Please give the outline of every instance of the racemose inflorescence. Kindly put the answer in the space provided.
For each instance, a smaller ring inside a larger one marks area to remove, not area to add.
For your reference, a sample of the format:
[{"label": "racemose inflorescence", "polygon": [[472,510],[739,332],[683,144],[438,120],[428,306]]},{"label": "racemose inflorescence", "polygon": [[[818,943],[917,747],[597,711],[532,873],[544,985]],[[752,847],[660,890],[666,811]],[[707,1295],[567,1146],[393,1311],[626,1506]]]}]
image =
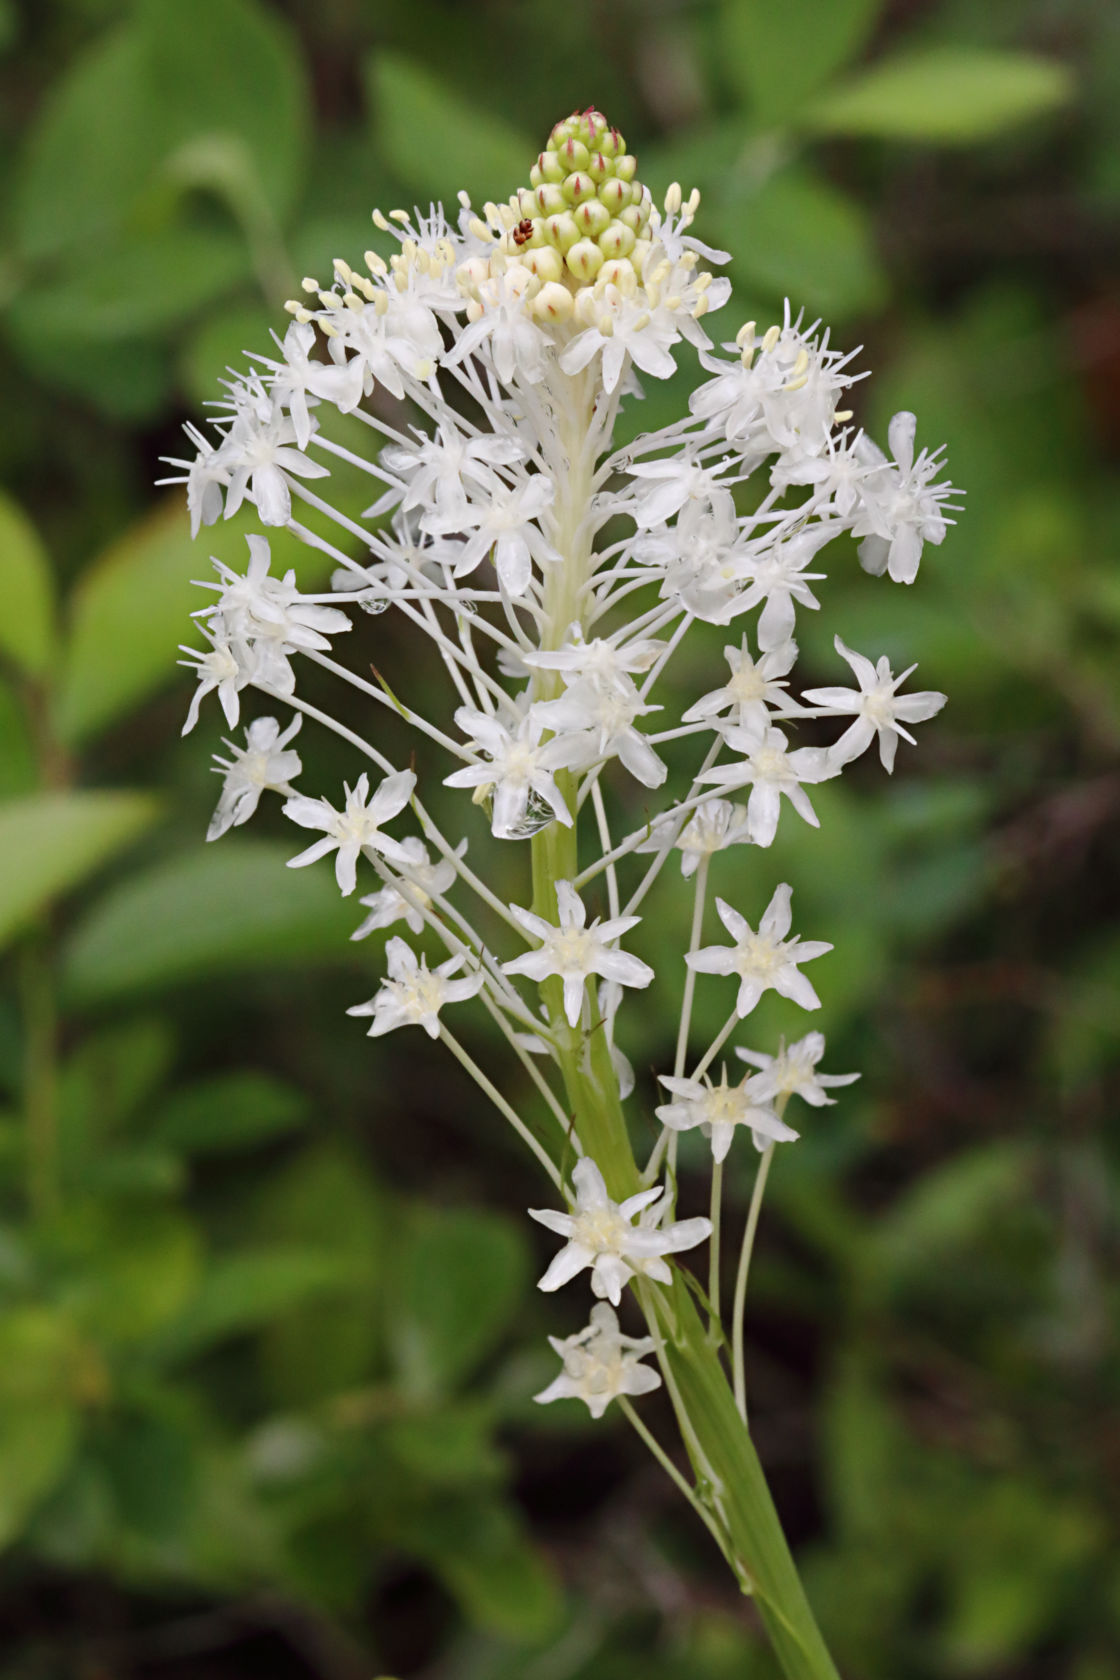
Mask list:
[{"label": "racemose inflorescence", "polygon": [[[699,198],[673,187],[656,207],[617,131],[594,109],[558,123],[524,186],[504,204],[373,217],[389,255],[367,251],[361,271],[338,259],[330,286],[309,278],[282,341],[228,383],[209,436],[189,426],[195,457],[181,463],[194,532],[252,502],[263,528],[284,528],[331,560],[330,590],[309,594],[273,571],[268,538],[254,535],[245,572],[217,560],[212,600],[197,615],[205,646],[185,651],[199,681],[186,728],[212,692],[233,730],[252,690],[282,715],[256,715],[218,763],[224,781],[209,839],[249,820],[266,790],[311,838],[291,866],[331,857],[340,890],[363,905],[354,939],[390,930],[379,991],[352,1009],[376,1036],[412,1023],[444,1042],[539,1159],[565,1207],[532,1215],[565,1241],[540,1281],[550,1291],[585,1273],[598,1300],[587,1328],[555,1343],[563,1372],[538,1398],[581,1397],[593,1412],[658,1385],[659,1326],[647,1306],[650,1337],[622,1335],[616,1313],[627,1291],[665,1289],[677,1254],[706,1242],[719,1215],[676,1218],[675,1153],[680,1132],[699,1127],[711,1143],[714,1182],[739,1132],[765,1153],[798,1135],[784,1116],[792,1097],[817,1107],[852,1076],[820,1074],[821,1034],[719,1062],[724,1046],[768,988],[812,1011],[820,1001],[802,966],[831,947],[794,934],[790,886],[780,885],[754,927],[743,909],[748,854],[730,848],[770,846],[781,821],[817,822],[810,793],[874,746],[888,772],[909,726],[939,711],[942,694],[901,691],[907,673],[834,641],[849,674],[841,684],[794,693],[797,613],[815,609],[827,545],[850,533],[866,572],[911,584],[925,545],[942,542],[952,509],[938,454],[915,453],[915,417],[896,414],[884,453],[856,424],[847,396],[858,376],[824,331],[790,312],[768,330],[712,328],[730,301],[731,283],[712,272],[728,259],[692,234]],[[635,1164],[624,1117],[635,1086],[625,1054],[627,1000],[652,985],[680,993],[676,1044],[666,1047],[652,1156]],[[341,662],[334,645],[361,615],[389,610],[432,644],[445,677],[442,693],[400,691]],[[614,424],[645,382],[670,378],[682,356],[698,357],[704,374],[677,420],[618,446]],[[524,1073],[518,1108],[450,1031],[443,1015],[468,1001],[490,1012]],[[674,857],[694,899],[690,941],[667,965],[643,937],[651,892],[674,889],[662,868]],[[339,734],[353,752],[354,776],[342,791],[307,792],[294,739],[302,721]],[[697,623],[728,627],[724,668],[681,706],[663,678]],[[370,727],[341,722],[297,692],[297,669],[310,662],[359,695]],[[701,1053],[691,1041],[696,984],[724,986],[730,1013],[724,1030]],[[445,813],[482,804],[497,844],[482,865]],[[414,729],[412,762],[395,763],[382,751],[384,710]],[[510,845],[532,854],[532,887],[511,902],[502,885]],[[368,481],[363,505],[331,499],[340,472]],[[828,744],[798,744],[798,730],[818,720],[835,720]],[[708,905],[709,876],[725,869],[724,894]],[[741,1333],[731,1337],[741,1402]]]}]

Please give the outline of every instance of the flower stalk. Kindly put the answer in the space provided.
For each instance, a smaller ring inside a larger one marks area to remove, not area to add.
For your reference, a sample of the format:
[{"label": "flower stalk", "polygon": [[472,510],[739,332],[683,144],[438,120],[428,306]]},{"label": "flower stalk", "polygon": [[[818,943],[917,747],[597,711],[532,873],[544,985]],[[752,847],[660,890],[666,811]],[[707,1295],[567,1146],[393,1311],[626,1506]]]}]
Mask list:
[{"label": "flower stalk", "polygon": [[[750,1264],[773,1152],[799,1135],[784,1117],[791,1099],[818,1109],[855,1075],[819,1074],[820,1033],[763,1052],[731,1041],[767,990],[810,1012],[822,1003],[802,967],[832,947],[794,932],[791,885],[744,909],[744,868],[720,878],[731,847],[770,847],[782,822],[819,823],[810,793],[875,745],[884,769],[945,696],[898,692],[908,677],[834,639],[858,686],[791,691],[797,613],[817,609],[823,552],[841,532],[856,536],[865,571],[912,584],[925,546],[943,541],[953,508],[938,453],[916,452],[914,416],[895,416],[888,455],[850,422],[851,359],[790,310],[761,336],[750,321],[716,347],[707,324],[731,300],[719,253],[693,234],[700,197],[674,188],[655,206],[619,133],[591,109],[557,123],[527,180],[504,204],[373,215],[379,243],[360,270],[337,258],[331,285],[307,276],[279,350],[228,383],[213,439],[189,426],[195,458],[179,462],[195,533],[250,502],[265,528],[282,528],[336,562],[329,595],[302,594],[292,572],[275,577],[266,538],[254,534],[244,574],[217,560],[212,602],[198,613],[205,647],[184,650],[198,683],[185,728],[213,694],[232,730],[250,690],[293,718],[256,717],[217,765],[224,782],[210,840],[248,821],[266,793],[312,838],[290,866],[331,865],[343,897],[365,888],[355,941],[387,934],[380,990],[349,1013],[371,1018],[370,1036],[413,1025],[442,1042],[535,1157],[562,1206],[529,1210],[561,1242],[539,1282],[550,1293],[585,1278],[596,1301],[586,1328],[552,1340],[562,1371],[537,1400],[580,1399],[597,1419],[616,1401],[718,1542],[740,1587],[751,1593],[788,1680],[836,1680],[798,1576],[746,1424],[744,1318]],[[372,682],[337,657],[334,643],[361,617],[393,610],[413,639],[427,636],[446,687],[440,700],[377,668]],[[736,1275],[730,1326],[721,1317],[722,1164],[747,1133],[760,1158]],[[417,750],[400,766],[357,725],[296,694],[300,661],[413,732]],[[703,377],[679,419],[617,448],[614,422],[649,379],[669,379],[685,355],[698,357]],[[680,1000],[657,1081],[637,1078],[626,1056],[628,1008],[644,992]],[[354,782],[327,795],[305,793],[293,740],[300,722],[331,731],[356,751]],[[725,681],[680,705],[674,659],[697,623],[733,627]],[[482,1006],[528,1080],[520,1094],[447,1028],[442,1012]],[[419,795],[435,774],[462,804],[485,810],[495,845],[482,863]],[[648,931],[672,885],[672,858],[693,886],[689,943],[668,960]],[[678,1142],[695,1130],[711,1145],[709,1213],[678,1217],[693,1171],[678,1185]],[[664,1386],[693,1479],[648,1430],[632,1401]],[[374,500],[359,517],[333,506],[326,481],[340,461],[374,481]],[[707,1048],[694,1043],[697,988],[722,988],[726,1023]],[[531,903],[505,901],[503,848],[529,846]],[[410,405],[417,424],[390,425],[364,405],[375,392]],[[644,1172],[634,1157],[639,1109],[661,1124]],[[707,1294],[680,1259],[708,1242]]]}]

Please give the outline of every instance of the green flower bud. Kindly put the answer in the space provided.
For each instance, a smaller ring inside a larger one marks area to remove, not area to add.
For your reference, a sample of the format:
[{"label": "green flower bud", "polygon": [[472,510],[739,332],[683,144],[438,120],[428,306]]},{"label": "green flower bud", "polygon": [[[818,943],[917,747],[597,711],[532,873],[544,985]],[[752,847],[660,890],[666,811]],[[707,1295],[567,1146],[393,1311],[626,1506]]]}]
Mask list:
[{"label": "green flower bud", "polygon": [[612,219],[609,211],[596,197],[581,203],[574,212],[574,218],[582,236],[596,239],[610,227]]},{"label": "green flower bud", "polygon": [[531,186],[535,189],[539,187],[542,183],[544,178],[539,164],[534,164],[530,170],[530,180]]},{"label": "green flower bud", "polygon": [[566,210],[562,213],[548,218],[544,225],[546,236],[550,244],[562,253],[566,253],[581,237],[579,226],[573,214]]},{"label": "green flower bud", "polygon": [[567,268],[580,283],[592,281],[598,273],[604,261],[604,256],[598,245],[589,239],[580,239],[569,250],[566,255]]},{"label": "green flower bud", "polygon": [[637,242],[634,230],[619,222],[612,222],[598,238],[598,243],[605,256],[611,258],[628,257]]},{"label": "green flower bud", "polygon": [[556,151],[548,150],[540,154],[537,165],[543,181],[558,184],[562,182],[568,172]]},{"label": "green flower bud", "polygon": [[579,139],[569,138],[560,149],[560,157],[569,173],[586,171],[590,159],[589,149]]},{"label": "green flower bud", "polygon": [[[622,211],[617,219],[619,223],[627,227],[637,235],[645,224],[640,206],[632,204]],[[648,215],[644,220],[648,221]]]},{"label": "green flower bud", "polygon": [[568,175],[563,184],[561,190],[567,202],[574,206],[596,196],[596,185],[587,174],[577,172]]},{"label": "green flower bud", "polygon": [[598,197],[612,215],[617,215],[632,202],[633,190],[629,184],[612,177],[599,186]]},{"label": "green flower bud", "polygon": [[529,189],[520,188],[511,202],[511,207],[516,207],[519,218],[530,218],[541,213],[538,206],[535,193]]},{"label": "green flower bud", "polygon": [[615,159],[614,170],[616,177],[629,183],[635,179],[637,171],[637,160],[633,155],[623,154]]},{"label": "green flower bud", "polygon": [[530,271],[543,285],[560,281],[564,273],[564,259],[560,252],[550,245],[544,244],[538,249],[532,245],[525,247],[522,260]]},{"label": "green flower bud", "polygon": [[595,151],[590,156],[587,171],[600,188],[606,180],[612,179],[612,162],[600,151]]},{"label": "green flower bud", "polygon": [[566,118],[557,123],[550,133],[549,142],[550,149],[558,153],[565,142],[572,134],[572,118]]},{"label": "green flower bud", "polygon": [[560,186],[554,183],[545,183],[538,187],[533,195],[533,214],[547,217],[563,213],[567,208],[567,202]]},{"label": "green flower bud", "polygon": [[625,153],[625,143],[622,136],[616,129],[608,128],[600,138],[598,144],[598,148],[606,158],[613,159]]}]

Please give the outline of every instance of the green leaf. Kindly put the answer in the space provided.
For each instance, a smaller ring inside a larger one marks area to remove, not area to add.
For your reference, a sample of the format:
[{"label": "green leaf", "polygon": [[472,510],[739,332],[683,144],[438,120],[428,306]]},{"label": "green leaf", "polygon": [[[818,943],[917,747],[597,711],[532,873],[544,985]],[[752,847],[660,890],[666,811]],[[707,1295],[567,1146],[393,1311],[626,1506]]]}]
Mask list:
[{"label": "green leaf", "polygon": [[390,1333],[404,1389],[419,1400],[444,1392],[466,1378],[499,1341],[524,1298],[528,1280],[528,1258],[520,1228],[494,1214],[465,1210],[420,1210],[398,1256]]},{"label": "green leaf", "polygon": [[167,5],[164,0],[140,0],[132,21],[78,55],[46,101],[31,132],[15,185],[15,232],[20,255],[38,261],[71,249],[94,250],[98,241],[174,211],[179,190],[174,177],[175,160],[200,141],[237,140],[248,171],[239,189],[249,204],[256,195],[273,216],[286,218],[301,188],[307,141],[307,92],[298,54],[284,22],[255,0],[193,0],[190,6]]},{"label": "green leaf", "polygon": [[75,1403],[80,1385],[84,1356],[71,1321],[62,1314],[42,1307],[9,1307],[0,1319],[0,1546],[8,1543],[19,1533],[37,1504],[61,1477],[74,1447],[77,1420]]},{"label": "green leaf", "polygon": [[713,206],[708,234],[734,253],[735,270],[753,290],[763,290],[776,300],[789,298],[795,307],[833,317],[873,311],[882,306],[886,295],[885,282],[874,247],[870,220],[859,204],[821,178],[802,168],[788,168],[764,183],[755,195]]},{"label": "green leaf", "polygon": [[272,970],[278,965],[301,967],[313,961],[344,961],[356,913],[340,898],[330,868],[287,871],[292,846],[226,838],[212,847],[203,844],[138,874],[106,894],[79,927],[64,957],[64,982],[76,1003],[101,1003],[138,990],[152,990],[214,975]]},{"label": "green leaf", "polygon": [[213,1261],[207,1269],[200,1289],[192,1298],[184,1314],[166,1328],[154,1351],[157,1358],[181,1360],[228,1338],[256,1330],[315,1297],[338,1290],[347,1278],[342,1258],[317,1250],[281,1245],[274,1245],[254,1250],[245,1250]]},{"label": "green leaf", "polygon": [[285,1404],[300,1409],[370,1382],[383,1365],[379,1354],[383,1335],[383,1294],[393,1259],[385,1256],[385,1215],[367,1162],[349,1150],[320,1144],[300,1152],[283,1172],[271,1180],[259,1202],[253,1229],[257,1241],[305,1247],[337,1257],[348,1285],[344,1294],[317,1299],[290,1311],[268,1328],[261,1353],[271,1393]]},{"label": "green leaf", "polygon": [[94,1336],[113,1342],[140,1342],[181,1313],[198,1287],[202,1261],[198,1235],[185,1218],[167,1209],[147,1206],[138,1201],[96,1202],[67,1209],[63,1227],[53,1237],[68,1275],[60,1286],[60,1297],[79,1323]]},{"label": "green leaf", "polygon": [[[192,580],[213,577],[208,545],[192,543],[183,503],[176,496],[131,529],[91,564],[72,593],[70,643],[64,658],[57,721],[60,734],[69,744],[83,743],[155,691],[182,678],[176,663],[181,643],[199,643],[189,614],[215,597],[198,589]],[[270,536],[274,573],[294,564],[301,582],[323,575],[325,561],[279,530]],[[221,548],[237,567],[246,553],[241,532],[257,528],[255,510],[250,509],[221,529]]]},{"label": "green leaf", "polygon": [[85,741],[150,693],[176,679],[179,644],[191,636],[190,610],[206,600],[190,581],[210,571],[205,554],[193,545],[185,513],[177,499],[127,532],[86,571],[72,594],[71,634],[63,669],[56,727],[70,745]]},{"label": "green leaf", "polygon": [[0,944],[8,940],[38,911],[52,899],[68,891],[152,825],[160,809],[152,797],[132,792],[83,791],[32,795],[0,806],[0,855],[5,863],[0,875]]},{"label": "green leaf", "polygon": [[254,175],[243,188],[261,192],[276,217],[287,218],[302,188],[309,133],[309,95],[297,45],[286,22],[273,9],[254,0],[192,0],[189,6],[168,5],[165,0],[138,0],[136,25],[143,55],[145,84],[160,119],[165,159],[200,138],[232,135],[241,141]]},{"label": "green leaf", "polygon": [[851,60],[862,46],[883,5],[881,0],[784,0],[780,7],[769,0],[725,0],[720,13],[721,67],[747,98],[753,120],[760,125],[772,125],[790,116],[835,72]]},{"label": "green leaf", "polygon": [[415,1549],[434,1567],[473,1622],[503,1638],[527,1641],[544,1638],[555,1629],[563,1606],[556,1579],[510,1506],[446,1501],[424,1512],[422,1524],[410,1538]]},{"label": "green leaf", "polygon": [[483,104],[474,105],[413,60],[394,52],[379,52],[366,69],[376,131],[384,156],[403,185],[419,194],[452,201],[456,191],[464,187],[478,204],[488,198],[503,200],[520,185],[527,185],[529,169],[539,153],[539,146]]},{"label": "green leaf", "polygon": [[14,229],[17,248],[26,259],[46,259],[68,245],[91,248],[110,226],[122,220],[131,201],[138,195],[151,167],[152,139],[144,76],[142,43],[128,27],[101,38],[77,56],[51,90],[34,123],[14,183]]},{"label": "green leaf", "polygon": [[493,1441],[494,1411],[488,1401],[469,1400],[439,1410],[391,1420],[382,1430],[382,1440],[404,1469],[421,1482],[444,1487],[472,1487],[492,1482],[502,1474],[503,1460]]},{"label": "green leaf", "polygon": [[251,264],[243,241],[234,231],[174,225],[147,236],[86,255],[73,271],[34,286],[16,299],[9,313],[9,328],[20,352],[34,365],[55,346],[82,355],[89,346],[109,343],[118,348],[122,342],[160,332],[192,315],[248,276]]},{"label": "green leaf", "polygon": [[1062,106],[1071,99],[1076,88],[1071,70],[1057,61],[1023,53],[990,49],[946,47],[883,60],[817,100],[806,116],[806,124],[819,132],[964,145],[990,138]]},{"label": "green leaf", "polygon": [[8,800],[34,792],[40,781],[36,748],[29,729],[29,719],[12,685],[0,679],[0,807]]},{"label": "green leaf", "polygon": [[0,491],[0,598],[4,602],[0,619],[0,649],[18,668],[35,676],[41,676],[51,660],[54,644],[54,592],[50,561],[32,523],[12,499]]},{"label": "green leaf", "polygon": [[302,1126],[308,1115],[308,1103],[303,1094],[269,1074],[248,1069],[219,1075],[181,1088],[159,1109],[152,1123],[152,1139],[172,1150],[193,1154],[222,1153],[247,1148]]}]

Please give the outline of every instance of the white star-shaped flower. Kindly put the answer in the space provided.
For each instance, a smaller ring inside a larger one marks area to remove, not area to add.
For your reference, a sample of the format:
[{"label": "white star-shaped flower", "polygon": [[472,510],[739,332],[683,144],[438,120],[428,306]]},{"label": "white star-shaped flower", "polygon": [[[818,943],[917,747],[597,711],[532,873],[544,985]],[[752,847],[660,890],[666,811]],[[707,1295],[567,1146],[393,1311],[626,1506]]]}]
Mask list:
[{"label": "white star-shaped flower", "polygon": [[813,1107],[835,1104],[835,1100],[827,1095],[826,1088],[846,1086],[861,1078],[859,1074],[829,1075],[817,1072],[816,1067],[825,1050],[825,1038],[820,1032],[812,1032],[787,1047],[783,1043],[777,1055],[773,1056],[743,1048],[736,1049],[738,1058],[760,1070],[749,1080],[759,1100],[770,1101],[796,1095]]},{"label": "white star-shaped flower", "polygon": [[215,755],[215,766],[224,776],[224,783],[217,807],[209,825],[206,838],[211,841],[225,834],[230,828],[246,823],[257,809],[262,791],[269,790],[292,795],[291,781],[301,773],[301,762],[297,752],[285,749],[301,728],[302,716],[298,714],[282,734],[276,718],[268,717],[256,718],[246,729],[246,745],[243,749],[226,740],[232,757],[227,760]]},{"label": "white star-shaped flower", "polygon": [[638,924],[640,916],[619,917],[586,926],[586,909],[570,881],[556,882],[559,927],[516,905],[510,905],[511,913],[528,934],[541,941],[540,948],[503,964],[503,972],[522,975],[539,982],[553,975],[562,978],[565,1015],[572,1028],[579,1023],[586,981],[595,974],[624,986],[645,988],[654,978],[654,970],[638,958],[613,948],[610,944]]},{"label": "white star-shaped flower", "polygon": [[572,826],[571,814],[552,774],[561,762],[554,742],[540,745],[545,722],[532,710],[518,719],[515,733],[496,717],[463,706],[455,712],[455,721],[477,751],[485,754],[489,762],[466,766],[445,778],[445,786],[471,787],[492,792],[492,832],[498,838],[517,839],[544,825],[550,818],[542,815],[542,807],[564,826]]},{"label": "white star-shaped flower", "polygon": [[[372,894],[363,897],[358,901],[371,912],[350,936],[352,942],[364,939],[373,932],[390,926],[403,919],[413,934],[420,935],[425,925],[423,912],[435,897],[442,895],[453,885],[457,874],[454,864],[445,857],[431,863],[427,849],[419,839],[407,838],[401,844],[409,859],[407,864],[398,864],[403,879],[400,885],[391,884]],[[455,850],[455,857],[461,857],[468,847],[464,839]]]},{"label": "white star-shaped flower", "polygon": [[433,512],[422,517],[422,529],[434,535],[471,531],[455,563],[455,577],[471,573],[486,556],[491,555],[502,586],[513,598],[521,598],[529,588],[534,557],[540,564],[559,560],[536,522],[553,501],[555,492],[552,480],[538,472],[513,489],[496,481],[487,500],[466,502],[461,508],[446,512]]},{"label": "white star-shaped flower", "polygon": [[782,680],[794,666],[798,651],[795,642],[788,641],[763,654],[756,662],[749,653],[747,639],[744,633],[740,648],[730,646],[723,648],[731,673],[725,685],[705,694],[683,714],[682,722],[704,721],[728,711],[734,724],[742,725],[752,722],[767,726],[770,720],[769,707],[780,708],[786,703],[788,684]]},{"label": "white star-shaped flower", "polygon": [[529,1209],[531,1217],[568,1240],[537,1284],[546,1293],[558,1289],[584,1269],[591,1268],[593,1293],[618,1305],[623,1286],[636,1274],[668,1284],[673,1278],[664,1256],[694,1247],[711,1235],[711,1222],[706,1218],[693,1218],[658,1228],[655,1223],[633,1225],[634,1218],[645,1210],[649,1219],[655,1219],[654,1204],[664,1204],[666,1191],[661,1185],[638,1193],[619,1204],[610,1199],[600,1169],[589,1156],[581,1157],[571,1176],[577,1193],[574,1213]]},{"label": "white star-shaped flower", "polygon": [[770,1142],[795,1140],[799,1134],[787,1125],[763,1100],[751,1076],[746,1076],[738,1085],[728,1086],[726,1066],[723,1066],[719,1085],[713,1085],[706,1076],[703,1081],[659,1075],[660,1081],[676,1100],[656,1108],[655,1113],[667,1127],[681,1132],[700,1126],[710,1139],[714,1161],[718,1163],[726,1159],[736,1127],[746,1126],[751,1130],[755,1147],[761,1151]]},{"label": "white star-shaped flower", "polygon": [[737,762],[715,766],[698,779],[730,790],[752,785],[747,807],[751,839],[761,847],[771,846],[777,830],[782,795],[788,798],[800,816],[812,826],[819,827],[819,821],[801,784],[816,784],[838,775],[840,767],[823,748],[800,748],[790,751],[784,733],[752,716],[744,726],[724,728],[725,743],[745,756]]},{"label": "white star-shaped flower", "polygon": [[636,1397],[661,1387],[661,1378],[656,1369],[641,1363],[642,1357],[654,1351],[655,1343],[652,1337],[634,1338],[620,1333],[617,1315],[606,1302],[599,1302],[591,1310],[589,1326],[566,1339],[549,1338],[551,1346],[563,1361],[563,1370],[546,1389],[534,1396],[536,1403],[546,1404],[562,1398],[575,1398],[584,1401],[594,1419],[600,1418],[611,1401],[622,1395]]},{"label": "white star-shaped flower", "polygon": [[335,864],[337,882],[344,897],[355,891],[357,858],[364,851],[373,852],[398,865],[408,865],[411,856],[404,845],[381,832],[382,825],[400,813],[410,799],[417,779],[411,769],[387,776],[370,798],[368,776],[363,774],[354,788],[345,787],[345,804],[341,813],[326,800],[297,795],[285,803],[284,814],[304,828],[326,830],[324,837],[287,862],[293,868],[307,866],[337,849]]},{"label": "white star-shaped flower", "polygon": [[735,1010],[741,1018],[750,1013],[766,990],[773,989],[806,1009],[820,1008],[820,1000],[809,980],[800,973],[799,965],[833,950],[831,943],[784,938],[791,928],[791,886],[782,884],[776,889],[755,933],[744,918],[721,898],[716,900],[717,911],[724,926],[736,942],[733,946],[708,946],[687,955],[686,964],[697,972],[721,975],[737,974],[741,980]]},{"label": "white star-shaped flower", "polygon": [[645,704],[631,678],[621,675],[611,686],[601,685],[590,678],[580,678],[555,700],[536,703],[532,709],[536,718],[555,734],[554,761],[574,770],[583,770],[601,760],[617,756],[630,773],[646,787],[660,787],[667,775],[667,766],[633,724],[636,718],[661,710],[660,706]]},{"label": "white star-shaped flower", "polygon": [[859,548],[860,561],[865,570],[877,576],[886,571],[894,581],[912,583],[917,575],[924,543],[941,544],[951,519],[947,516],[955,490],[951,483],[937,484],[930,482],[942,468],[941,450],[931,453],[924,450],[914,459],[916,417],[905,410],[893,416],[887,436],[895,459],[891,463],[870,439],[860,438],[860,451],[874,469],[860,484],[861,509],[852,527],[853,534],[864,539]]},{"label": "white star-shaped flower", "polygon": [[[751,843],[747,807],[717,798],[710,798],[696,808],[672,843],[681,853],[681,874],[686,879],[694,875],[701,862],[736,844]],[[678,814],[669,811],[653,821],[650,836],[636,848],[640,852],[659,852],[669,843],[668,836],[682,822]]]},{"label": "white star-shaped flower", "polygon": [[902,725],[925,720],[937,714],[946,702],[946,695],[932,690],[901,696],[895,691],[917,667],[912,665],[895,677],[885,654],[874,664],[866,657],[851,650],[836,636],[833,642],[838,653],[849,663],[861,687],[857,690],[830,686],[806,691],[803,699],[836,715],[854,714],[856,720],[827,752],[830,759],[838,767],[855,760],[877,736],[882,767],[892,773],[899,736],[914,745],[914,738]]},{"label": "white star-shaped flower", "polygon": [[457,980],[452,978],[467,960],[463,954],[454,956],[430,971],[425,957],[418,958],[406,941],[394,936],[386,945],[388,976],[373,999],[348,1009],[349,1015],[374,1017],[367,1036],[378,1037],[405,1025],[420,1025],[432,1039],[439,1038],[439,1012],[444,1006],[476,995],[484,983],[481,971]]}]

